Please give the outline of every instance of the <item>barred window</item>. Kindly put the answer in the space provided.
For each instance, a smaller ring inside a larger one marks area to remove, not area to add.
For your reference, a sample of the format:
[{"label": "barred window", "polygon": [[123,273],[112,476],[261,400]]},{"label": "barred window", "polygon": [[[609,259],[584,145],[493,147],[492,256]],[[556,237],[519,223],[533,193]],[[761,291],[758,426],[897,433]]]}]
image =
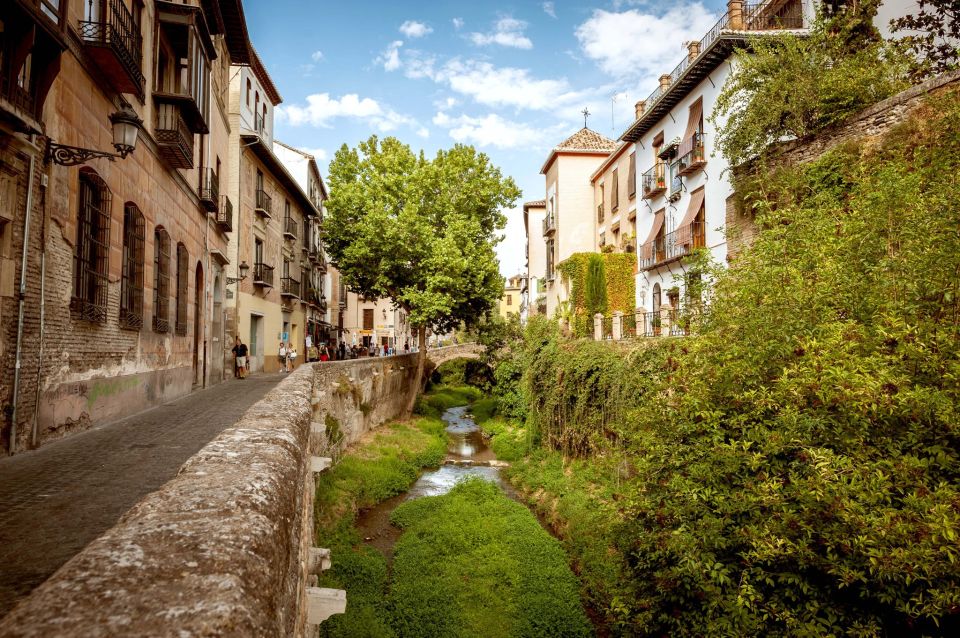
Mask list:
[{"label": "barred window", "polygon": [[145,237],[145,224],[143,215],[135,204],[128,202],[124,208],[123,251],[120,310],[120,327],[139,330],[143,324],[144,251]]},{"label": "barred window", "polygon": [[106,323],[108,296],[108,283],[107,279],[110,232],[110,216],[111,194],[106,184],[92,169],[83,168],[79,176],[79,202],[77,239],[74,256],[74,282],[71,308],[78,313],[82,319],[99,323]]},{"label": "barred window", "polygon": [[187,333],[187,307],[188,301],[187,297],[189,258],[185,245],[182,242],[177,244],[177,271],[176,294],[176,334],[184,337]]},{"label": "barred window", "polygon": [[171,258],[170,236],[162,227],[156,227],[155,231],[154,296],[153,330],[158,333],[169,333],[170,264]]}]

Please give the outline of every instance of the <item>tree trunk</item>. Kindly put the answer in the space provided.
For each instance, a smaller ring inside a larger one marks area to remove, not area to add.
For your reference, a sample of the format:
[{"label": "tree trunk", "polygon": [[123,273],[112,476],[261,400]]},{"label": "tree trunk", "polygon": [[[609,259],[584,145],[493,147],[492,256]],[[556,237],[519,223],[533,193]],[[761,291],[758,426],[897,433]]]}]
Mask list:
[{"label": "tree trunk", "polygon": [[421,326],[417,328],[419,345],[417,357],[416,371],[406,409],[406,416],[412,415],[415,404],[418,397],[424,384],[424,380],[423,376],[424,372],[427,353],[426,334],[426,326]]}]

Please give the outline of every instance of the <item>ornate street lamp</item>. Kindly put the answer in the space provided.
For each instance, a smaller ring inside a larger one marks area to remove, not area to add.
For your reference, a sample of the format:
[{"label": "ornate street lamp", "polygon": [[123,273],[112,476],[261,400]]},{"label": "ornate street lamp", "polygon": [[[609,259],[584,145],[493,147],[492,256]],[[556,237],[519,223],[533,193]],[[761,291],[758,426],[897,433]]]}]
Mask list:
[{"label": "ornate street lamp", "polygon": [[238,267],[240,277],[235,278],[227,276],[226,280],[228,286],[238,282],[245,280],[247,276],[249,269],[249,265],[243,260]]},{"label": "ornate street lamp", "polygon": [[122,159],[133,152],[143,122],[129,104],[125,103],[121,109],[108,117],[112,123],[113,143],[117,153],[112,153],[59,144],[52,142],[48,145],[46,159],[60,165],[71,166],[83,164],[92,159],[105,158],[111,161],[118,157]]}]

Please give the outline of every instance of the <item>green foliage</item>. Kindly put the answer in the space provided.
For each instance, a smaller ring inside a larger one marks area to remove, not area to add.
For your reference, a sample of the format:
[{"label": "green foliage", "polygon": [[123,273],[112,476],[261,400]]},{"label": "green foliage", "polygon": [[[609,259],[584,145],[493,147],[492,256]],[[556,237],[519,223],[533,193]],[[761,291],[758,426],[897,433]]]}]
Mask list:
[{"label": "green foliage", "polygon": [[444,334],[463,322],[470,323],[493,307],[504,289],[494,248],[506,218],[500,211],[513,205],[520,193],[512,179],[503,177],[487,156],[463,144],[440,152],[431,160],[414,154],[410,148],[391,136],[381,142],[375,135],[354,149],[342,146],[329,166],[331,198],[326,203],[328,214],[324,244],[349,288],[370,298],[388,297],[409,313],[410,324]]},{"label": "green foliage", "polygon": [[[952,635],[959,629],[960,581],[957,540],[960,535],[960,276],[960,218],[955,195],[960,185],[960,95],[952,92],[933,99],[882,141],[836,148],[814,162],[765,174],[744,197],[756,211],[761,233],[728,271],[718,271],[698,336],[622,353],[564,341],[548,325],[532,326],[527,335],[530,424],[549,446],[571,453],[595,452],[586,467],[557,468],[559,454],[546,452],[538,470],[516,462],[510,472],[531,492],[572,501],[561,521],[579,519],[589,509],[602,512],[604,521],[594,523],[608,542],[621,585],[593,596],[625,635],[689,636]],[[620,454],[627,465],[614,484],[600,477],[585,485],[568,482],[591,468],[607,467]],[[575,545],[575,531],[560,530],[573,555],[588,556],[594,547]]]},{"label": "green foliage", "polygon": [[415,413],[421,415],[439,419],[448,408],[467,405],[480,398],[482,394],[480,390],[471,386],[437,386],[430,392],[419,397],[415,409]]},{"label": "green foliage", "polygon": [[484,397],[472,403],[470,409],[472,415],[475,423],[480,426],[491,419],[495,415],[497,408],[497,399],[494,397]]},{"label": "green foliage", "polygon": [[891,25],[896,32],[905,31],[906,35],[901,38],[900,44],[917,59],[913,69],[914,76],[920,78],[943,73],[957,69],[960,64],[960,51],[957,46],[960,36],[960,5],[954,0],[917,0],[917,11],[891,21]]},{"label": "green foliage", "polygon": [[510,636],[549,637],[590,636],[592,631],[578,599],[578,581],[566,564],[566,558],[558,542],[545,532],[528,509],[506,497],[498,487],[481,479],[463,481],[443,496],[422,498],[402,504],[390,519],[405,530],[395,549],[392,584],[389,597],[394,628],[402,636],[442,636],[483,637]]},{"label": "green foliage", "polygon": [[871,22],[880,0],[867,0],[855,4],[832,20],[816,22],[808,35],[801,36],[785,34],[774,38],[755,38],[749,41],[749,51],[739,51],[734,69],[718,97],[712,120],[718,127],[717,147],[733,166],[765,153],[772,144],[785,138],[800,138],[842,121],[862,109],[907,87],[908,60],[892,46],[879,38]]},{"label": "green foliage", "polygon": [[597,312],[604,314],[615,311],[632,312],[635,306],[635,290],[634,267],[636,260],[635,255],[622,253],[575,253],[558,265],[557,270],[565,282],[570,284],[571,317],[566,318],[575,336],[582,337],[592,336],[593,331],[593,317]]},{"label": "green foliage", "polygon": [[494,417],[483,422],[482,427],[485,433],[492,437],[490,446],[498,460],[509,462],[520,461],[531,451],[530,437],[526,428],[500,417]]}]

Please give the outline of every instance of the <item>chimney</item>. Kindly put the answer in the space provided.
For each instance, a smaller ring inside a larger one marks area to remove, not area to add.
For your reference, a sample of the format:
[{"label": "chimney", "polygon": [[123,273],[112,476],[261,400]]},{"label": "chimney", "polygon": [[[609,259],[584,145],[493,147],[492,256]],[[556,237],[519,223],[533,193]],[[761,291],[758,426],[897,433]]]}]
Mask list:
[{"label": "chimney", "polygon": [[687,45],[688,51],[688,59],[691,61],[695,59],[700,53],[700,41],[690,41]]},{"label": "chimney", "polygon": [[646,101],[644,100],[639,100],[635,105],[635,118],[640,119],[645,111]]},{"label": "chimney", "polygon": [[659,77],[659,81],[661,92],[667,90],[671,84],[672,78],[670,74],[664,74]]},{"label": "chimney", "polygon": [[732,30],[744,30],[743,11],[743,0],[728,0],[727,4],[728,28]]}]

